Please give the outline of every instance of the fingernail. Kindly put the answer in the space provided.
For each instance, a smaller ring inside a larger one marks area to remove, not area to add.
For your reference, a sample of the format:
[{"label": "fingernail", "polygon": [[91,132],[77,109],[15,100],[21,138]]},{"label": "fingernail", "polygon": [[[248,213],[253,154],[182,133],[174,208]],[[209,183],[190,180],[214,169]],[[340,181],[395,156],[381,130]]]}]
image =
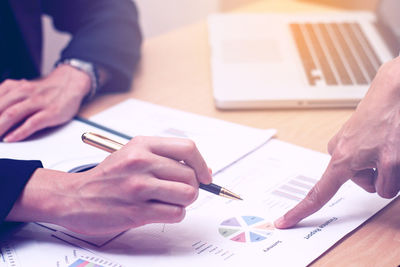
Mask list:
[{"label": "fingernail", "polygon": [[274,224],[276,228],[283,228],[284,226],[284,218],[283,216],[281,217],[276,220],[275,220]]},{"label": "fingernail", "polygon": [[209,174],[209,180],[211,184],[213,178],[212,175],[212,169],[210,168],[208,168]]}]

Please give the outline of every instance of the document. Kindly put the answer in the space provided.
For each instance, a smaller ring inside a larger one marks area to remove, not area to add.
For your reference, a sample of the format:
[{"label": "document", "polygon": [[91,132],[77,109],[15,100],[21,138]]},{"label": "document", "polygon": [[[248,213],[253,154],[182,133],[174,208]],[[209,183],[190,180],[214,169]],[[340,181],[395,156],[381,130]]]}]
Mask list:
[{"label": "document", "polygon": [[[54,225],[31,223],[23,227],[9,240],[1,245],[0,267],[23,266],[32,266],[32,262],[47,266],[103,266],[221,266],[240,267],[244,265],[259,266],[305,266],[314,260],[347,234],[360,225],[391,201],[366,192],[350,182],[346,183],[326,206],[291,230],[276,230],[272,222],[298,203],[320,178],[329,161],[328,155],[286,143],[275,139],[269,140],[274,132],[249,128],[160,107],[137,101],[127,101],[94,117],[95,121],[113,129],[132,135],[157,135],[190,137],[196,141],[211,166],[217,166],[214,182],[240,194],[244,201],[228,200],[201,190],[198,199],[188,207],[186,217],[182,222],[174,224],[152,224],[109,236],[95,238],[78,235]],[[116,139],[116,137],[93,126],[75,121],[65,126],[21,143],[11,144],[0,143],[0,157],[10,157],[26,159],[42,158],[46,167],[72,172],[97,163],[109,154],[80,142],[80,135],[86,131],[94,131]],[[138,107],[141,112],[141,116],[148,119],[141,123],[139,118],[132,118]],[[153,117],[160,118],[160,124],[154,125],[150,122]],[[214,145],[208,145],[207,140]]]},{"label": "document", "polygon": [[98,255],[111,259],[124,266],[188,266],[189,261],[191,266],[242,266],[246,264],[253,266],[305,266],[313,261],[343,237],[360,225],[391,201],[366,192],[351,182],[346,183],[329,203],[323,209],[306,219],[293,229],[279,230],[274,228],[273,221],[298,203],[321,176],[329,160],[330,156],[276,140],[271,140],[265,145],[217,175],[214,180],[217,183],[226,185],[243,196],[243,201],[227,200],[201,192],[198,200],[188,208],[187,215],[183,222],[176,224],[153,224],[128,231],[101,247],[85,247]]}]

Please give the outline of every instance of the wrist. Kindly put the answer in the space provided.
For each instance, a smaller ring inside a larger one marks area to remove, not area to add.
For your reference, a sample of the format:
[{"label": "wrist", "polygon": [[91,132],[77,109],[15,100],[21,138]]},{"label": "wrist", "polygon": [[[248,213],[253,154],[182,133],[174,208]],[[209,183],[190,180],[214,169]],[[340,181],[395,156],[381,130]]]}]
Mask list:
[{"label": "wrist", "polygon": [[379,69],[368,91],[357,107],[357,110],[363,110],[369,114],[364,117],[372,116],[380,111],[387,110],[391,110],[400,108],[400,56],[394,59],[383,64]]},{"label": "wrist", "polygon": [[72,174],[40,168],[36,170],[26,185],[21,195],[13,207],[13,208],[7,217],[7,221],[35,222],[45,222],[49,223],[60,224],[65,212],[68,212],[68,206],[71,201],[71,188],[73,188],[73,180]]},{"label": "wrist", "polygon": [[400,101],[400,57],[398,57],[381,65],[374,79],[371,84],[370,88],[365,96],[361,102],[359,106],[366,102],[375,107],[376,105],[381,107],[384,102],[386,106],[395,104],[396,107]]},{"label": "wrist", "polygon": [[65,59],[57,63],[56,66],[57,67],[65,65],[73,68],[82,73],[86,74],[87,77],[89,77],[90,85],[89,90],[86,96],[85,97],[85,101],[91,100],[95,95],[100,85],[98,84],[100,83],[99,74],[98,70],[96,66],[90,62],[85,61],[80,59],[70,58],[72,59]]},{"label": "wrist", "polygon": [[82,100],[90,93],[91,87],[91,83],[90,78],[87,74],[72,67],[68,65],[60,65],[55,69],[54,69],[52,73],[44,79],[47,84],[52,84],[55,86],[61,86],[67,89],[64,89]]}]

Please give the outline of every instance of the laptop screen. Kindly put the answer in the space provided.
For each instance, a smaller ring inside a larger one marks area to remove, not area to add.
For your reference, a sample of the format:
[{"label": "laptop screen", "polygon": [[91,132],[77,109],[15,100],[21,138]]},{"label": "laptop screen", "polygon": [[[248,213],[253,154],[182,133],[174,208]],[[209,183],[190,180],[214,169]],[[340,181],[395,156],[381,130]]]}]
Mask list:
[{"label": "laptop screen", "polygon": [[377,7],[378,27],[382,34],[386,40],[390,45],[394,55],[395,56],[399,55],[400,49],[400,0],[381,0],[380,1]]}]

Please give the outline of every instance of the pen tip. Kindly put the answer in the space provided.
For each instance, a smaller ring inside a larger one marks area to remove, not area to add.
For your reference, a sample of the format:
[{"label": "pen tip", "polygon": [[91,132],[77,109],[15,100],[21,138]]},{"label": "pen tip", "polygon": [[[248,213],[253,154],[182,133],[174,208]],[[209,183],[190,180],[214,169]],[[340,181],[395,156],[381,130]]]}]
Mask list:
[{"label": "pen tip", "polygon": [[88,133],[86,132],[82,134],[81,137],[82,141],[84,141],[88,138],[86,137]]},{"label": "pen tip", "polygon": [[221,195],[228,198],[236,200],[243,200],[240,196],[224,188],[222,189],[221,190]]}]

